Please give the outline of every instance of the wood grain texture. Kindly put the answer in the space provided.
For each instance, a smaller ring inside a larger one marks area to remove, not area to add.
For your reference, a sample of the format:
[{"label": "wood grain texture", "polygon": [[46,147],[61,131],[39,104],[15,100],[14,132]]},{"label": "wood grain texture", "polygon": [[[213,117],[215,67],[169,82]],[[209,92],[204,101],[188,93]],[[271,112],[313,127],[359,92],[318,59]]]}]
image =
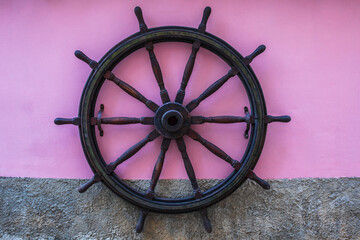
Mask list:
[{"label": "wood grain texture", "polygon": [[144,96],[137,90],[133,87],[132,86],[116,77],[114,74],[109,71],[104,74],[104,76],[105,78],[112,81],[117,85],[124,91],[128,94],[141,102],[145,104],[146,108],[147,107],[154,112],[156,112],[156,111],[159,107],[157,104],[152,101],[148,99]]},{"label": "wood grain texture", "polygon": [[150,199],[152,199],[154,196],[154,191],[159,178],[161,173],[165,157],[165,155],[169,147],[171,139],[163,138],[163,140],[161,146],[161,150],[156,163],[154,167],[150,184],[149,188],[146,194],[146,197]]},{"label": "wood grain texture", "polygon": [[199,142],[200,143],[211,152],[217,156],[230,164],[237,170],[239,170],[241,166],[240,162],[232,158],[221,149],[214,144],[205,139],[199,134],[193,130],[191,129],[189,129],[187,133],[188,136],[194,140]]},{"label": "wood grain texture", "polygon": [[212,123],[217,123],[226,124],[231,123],[246,122],[248,118],[244,117],[234,116],[216,116],[212,117],[196,116],[191,116],[191,124],[195,124]]},{"label": "wood grain texture", "polygon": [[235,68],[231,68],[228,73],[218,80],[212,84],[202,93],[201,93],[199,97],[193,100],[188,104],[186,106],[189,112],[193,111],[200,103],[218,90],[221,86],[227,82],[227,80],[236,75],[238,72]]},{"label": "wood grain texture", "polygon": [[179,150],[183,159],[184,165],[188,176],[194,191],[195,198],[201,198],[202,194],[199,187],[197,182],[195,173],[192,165],[186,150],[186,146],[183,138],[182,137],[177,139],[176,138],[176,142]]},{"label": "wood grain texture", "polygon": [[118,165],[122,163],[131,157],[135,154],[141,149],[149,142],[154,140],[155,139],[161,135],[155,130],[151,131],[146,137],[131,147],[127,150],[117,159],[113,162],[107,165],[106,168],[109,173],[112,173]]}]

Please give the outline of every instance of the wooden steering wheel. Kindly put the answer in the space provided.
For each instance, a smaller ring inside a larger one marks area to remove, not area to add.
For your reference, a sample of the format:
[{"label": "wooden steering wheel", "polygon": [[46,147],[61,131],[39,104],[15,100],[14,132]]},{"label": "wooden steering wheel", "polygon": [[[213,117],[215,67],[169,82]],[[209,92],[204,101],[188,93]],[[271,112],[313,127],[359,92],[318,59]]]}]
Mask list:
[{"label": "wooden steering wheel", "polygon": [[[207,215],[207,207],[223,199],[232,193],[248,179],[255,180],[263,189],[269,189],[270,185],[252,172],[260,156],[266,136],[267,125],[272,122],[290,122],[290,116],[280,116],[276,117],[267,115],[264,97],[259,83],[253,71],[249,65],[255,57],[265,50],[265,46],[261,45],[249,56],[243,57],[227,43],[219,38],[205,31],[208,18],[211,12],[209,7],[205,8],[201,22],[197,29],[187,27],[169,26],[148,29],[144,21],[141,9],[136,6],[135,13],[139,23],[140,31],[134,34],[117,44],[105,54],[99,62],[92,60],[79,50],[74,54],[93,69],[82,92],[78,116],[71,119],[59,118],[55,119],[55,124],[73,124],[79,127],[82,146],[86,157],[91,168],[94,173],[93,177],[79,188],[79,192],[84,192],[93,184],[100,181],[121,197],[141,208],[141,216],[136,227],[137,233],[142,231],[146,215],[151,211],[166,213],[180,213],[194,211],[200,211],[206,231],[211,232],[212,228]],[[135,51],[144,47],[148,51],[153,72],[160,90],[162,105],[158,105],[144,96],[128,83],[116,77],[112,71],[122,60]],[[143,139],[131,147],[113,162],[106,164],[100,151],[95,135],[96,127],[100,132],[100,136],[104,135],[101,124],[140,124],[153,125],[154,129]],[[246,91],[250,106],[244,108],[244,116],[195,116],[191,113],[198,105],[225,84],[231,78],[238,78],[242,83]],[[211,152],[234,168],[233,172],[223,181],[205,192],[200,190],[193,167],[188,155],[183,137],[185,135],[200,143]],[[175,199],[158,197],[154,191],[160,175],[167,150],[172,139],[175,140],[182,157],[186,171],[193,189],[193,195],[188,197]],[[148,190],[144,192],[136,190],[127,184],[114,172],[117,166],[130,158],[144,146],[158,137],[162,137],[161,149],[152,176]],[[182,42],[191,44],[192,50],[185,68],[180,88],[176,94],[175,101],[171,102],[164,83],[160,67],[154,52],[154,45],[164,42]],[[113,82],[125,92],[142,103],[155,114],[150,117],[135,118],[131,117],[118,117],[102,118],[103,104],[98,113],[94,115],[96,100],[103,83],[108,80]],[[186,105],[183,104],[186,88],[192,72],[197,53],[200,47],[204,48],[214,53],[229,65],[229,71],[222,77],[213,83],[199,96]],[[245,153],[241,159],[235,160],[214,144],[204,138],[190,127],[193,125],[206,123],[227,124],[242,122],[248,126],[243,136],[249,140]]]}]

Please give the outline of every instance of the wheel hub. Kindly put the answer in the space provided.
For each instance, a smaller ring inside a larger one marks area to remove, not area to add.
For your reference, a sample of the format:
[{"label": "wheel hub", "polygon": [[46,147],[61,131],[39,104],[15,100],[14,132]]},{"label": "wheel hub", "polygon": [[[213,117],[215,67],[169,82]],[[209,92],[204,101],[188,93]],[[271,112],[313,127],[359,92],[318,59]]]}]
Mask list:
[{"label": "wheel hub", "polygon": [[180,104],[174,102],[170,102],[161,106],[155,113],[154,122],[156,130],[164,137],[172,139],[182,137],[188,130],[190,126],[190,117],[188,112],[186,108]]},{"label": "wheel hub", "polygon": [[168,131],[172,132],[176,132],[177,131],[182,127],[184,120],[180,112],[179,112],[175,110],[169,110],[162,116],[161,123],[164,128]]}]

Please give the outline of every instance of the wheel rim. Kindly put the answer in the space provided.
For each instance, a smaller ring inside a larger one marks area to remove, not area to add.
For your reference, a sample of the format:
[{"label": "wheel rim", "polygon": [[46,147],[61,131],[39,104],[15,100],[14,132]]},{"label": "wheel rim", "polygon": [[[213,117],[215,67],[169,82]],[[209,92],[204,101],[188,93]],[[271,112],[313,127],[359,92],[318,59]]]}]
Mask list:
[{"label": "wheel rim", "polygon": [[[83,92],[80,105],[79,114],[81,121],[80,135],[85,155],[94,173],[101,175],[102,181],[113,191],[120,196],[132,203],[140,207],[153,211],[171,213],[187,212],[197,210],[213,204],[219,201],[233,192],[246,180],[246,175],[250,169],[254,167],[259,157],[264,144],[267,126],[264,121],[266,114],[266,109],[263,95],[259,84],[254,73],[243,61],[243,57],[230,46],[220,39],[210,34],[199,33],[196,29],[181,27],[162,27],[150,29],[147,33],[135,34],[126,39],[115,46],[101,59],[98,66],[90,75]],[[114,174],[108,175],[106,171],[106,164],[98,147],[95,134],[95,128],[90,123],[90,119],[94,114],[95,105],[98,94],[105,79],[103,77],[106,71],[111,70],[128,55],[140,48],[144,46],[146,42],[151,41],[155,43],[176,41],[174,42],[181,42],[192,43],[196,40],[201,41],[201,46],[213,52],[220,57],[231,66],[234,66],[239,71],[238,76],[242,82],[247,92],[251,110],[251,114],[256,118],[252,127],[248,145],[244,155],[241,161],[242,165],[239,171],[234,171],[221,183],[203,193],[202,199],[195,199],[195,197],[190,197],[179,199],[166,199],[154,197],[152,200],[147,199],[144,194],[138,192],[130,187]]]}]

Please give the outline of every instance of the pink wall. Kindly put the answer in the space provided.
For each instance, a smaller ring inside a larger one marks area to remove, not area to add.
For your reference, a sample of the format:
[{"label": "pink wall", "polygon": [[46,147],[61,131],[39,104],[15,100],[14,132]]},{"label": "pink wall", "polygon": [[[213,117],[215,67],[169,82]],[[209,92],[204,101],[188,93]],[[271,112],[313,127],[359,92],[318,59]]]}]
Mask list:
[{"label": "pink wall", "polygon": [[[2,111],[0,129],[0,176],[52,177],[57,178],[86,178],[92,175],[82,152],[77,129],[73,126],[55,126],[52,121],[56,117],[76,117],[81,92],[90,71],[87,65],[73,57],[74,50],[79,49],[95,59],[100,59],[104,53],[119,41],[138,30],[138,25],[132,9],[137,5],[142,6],[147,26],[180,25],[197,27],[204,7],[209,4],[212,8],[207,30],[228,42],[244,55],[250,53],[260,44],[265,44],[268,49],[251,64],[261,83],[266,99],[269,114],[276,115],[288,114],[293,118],[290,124],[273,123],[269,127],[265,147],[255,171],[264,178],[326,177],[360,176],[359,146],[360,132],[358,125],[360,113],[359,100],[360,80],[360,1],[176,1],[85,1],[0,1],[0,73],[2,85],[0,89],[0,107]],[[146,96],[160,103],[157,86],[151,71],[147,53],[142,49],[133,54],[116,69],[118,76],[135,86]],[[155,46],[157,55],[162,68],[166,86],[173,99],[180,82],[183,70],[190,51],[190,45],[170,43]],[[204,102],[194,113],[206,115],[235,114],[241,115],[247,100],[239,82],[232,79],[218,92]],[[107,161],[111,162],[127,148],[144,137],[151,128],[147,126],[105,126],[105,136],[100,141],[100,146]],[[211,53],[201,49],[188,88],[187,102],[200,93],[211,83],[227,71],[227,66]],[[105,116],[151,116],[151,112],[110,83],[106,83],[99,97],[98,104],[105,103]],[[231,126],[207,125],[195,127],[201,134],[218,145],[235,158],[241,157],[246,142],[242,137],[245,125],[240,124]],[[186,138],[190,155],[198,178],[222,178],[232,169],[192,140]],[[117,170],[123,178],[150,178],[159,150],[160,140],[147,145],[144,149]],[[172,143],[164,167],[162,178],[187,178],[177,147]]]}]

